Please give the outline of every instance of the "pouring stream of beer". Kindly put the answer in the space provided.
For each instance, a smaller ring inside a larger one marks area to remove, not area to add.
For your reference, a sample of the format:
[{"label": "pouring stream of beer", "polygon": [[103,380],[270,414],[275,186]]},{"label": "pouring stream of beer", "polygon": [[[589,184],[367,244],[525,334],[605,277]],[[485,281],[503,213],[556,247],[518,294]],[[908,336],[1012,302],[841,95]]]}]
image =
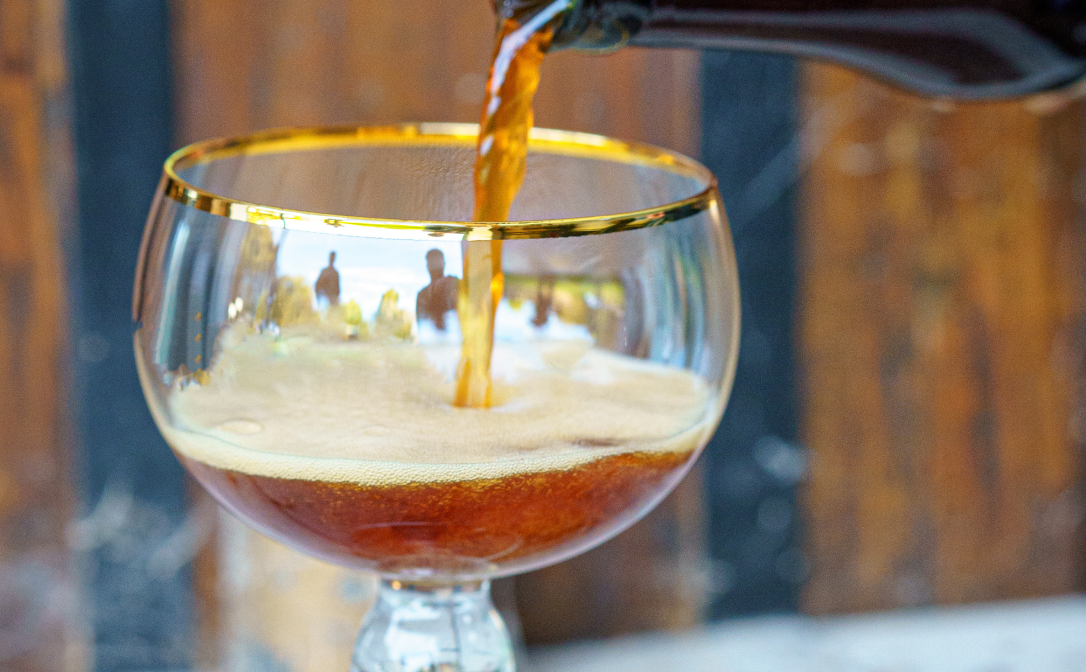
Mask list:
[{"label": "pouring stream of beer", "polygon": [[[570,0],[557,0],[536,11],[503,19],[499,28],[483,106],[474,176],[475,201],[473,220],[479,222],[500,222],[508,219],[511,206],[524,179],[526,163],[528,134],[533,124],[532,100],[537,89],[543,57],[550,46],[555,28]],[[493,346],[495,313],[504,291],[501,257],[502,240],[463,242],[463,274],[457,306],[462,342],[454,404],[461,407],[485,408],[491,405],[490,361]]]}]

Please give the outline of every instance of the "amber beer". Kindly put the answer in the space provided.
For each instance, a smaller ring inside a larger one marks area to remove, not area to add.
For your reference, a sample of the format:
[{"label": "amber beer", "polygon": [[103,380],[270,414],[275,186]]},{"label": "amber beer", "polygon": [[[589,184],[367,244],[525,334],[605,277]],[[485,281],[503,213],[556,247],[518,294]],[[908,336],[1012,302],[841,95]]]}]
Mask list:
[{"label": "amber beer", "polygon": [[[501,222],[509,219],[510,210],[524,179],[526,169],[528,134],[533,125],[532,101],[538,86],[543,58],[550,47],[554,28],[568,12],[568,0],[528,0],[506,13],[499,27],[484,95],[474,172],[474,220],[478,222]],[[459,286],[458,315],[463,342],[454,404],[466,408],[486,408],[492,404],[490,362],[494,338],[494,318],[503,293],[502,240],[463,242],[463,277]]]},{"label": "amber beer", "polygon": [[497,568],[515,571],[539,561],[573,554],[626,527],[680,478],[693,451],[612,455],[568,469],[510,475],[502,478],[380,486],[265,477],[217,468],[180,456],[190,471],[224,504],[264,531],[311,554],[342,565],[396,572],[405,569],[454,573]]}]

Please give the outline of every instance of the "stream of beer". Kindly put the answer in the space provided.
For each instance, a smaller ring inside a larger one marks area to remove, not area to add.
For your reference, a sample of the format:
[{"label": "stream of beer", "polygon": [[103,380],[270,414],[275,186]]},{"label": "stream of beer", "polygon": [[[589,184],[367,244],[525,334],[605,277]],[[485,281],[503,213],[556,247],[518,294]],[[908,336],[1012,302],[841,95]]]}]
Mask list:
[{"label": "stream of beer", "polygon": [[[570,0],[555,0],[529,9],[502,20],[498,32],[484,99],[474,174],[474,220],[478,222],[505,222],[525,176],[528,134],[533,124],[532,100],[538,87],[541,65],[556,28]],[[454,404],[461,407],[485,408],[491,406],[491,387],[490,363],[494,337],[494,318],[504,290],[502,267],[502,243],[500,239],[463,242],[463,272],[457,306],[462,342]]]}]

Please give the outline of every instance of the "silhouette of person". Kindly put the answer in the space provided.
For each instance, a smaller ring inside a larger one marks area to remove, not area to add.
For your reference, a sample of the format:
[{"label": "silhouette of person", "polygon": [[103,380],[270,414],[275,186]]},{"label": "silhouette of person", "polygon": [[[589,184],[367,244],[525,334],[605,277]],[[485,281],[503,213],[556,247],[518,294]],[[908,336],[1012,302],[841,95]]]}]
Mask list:
[{"label": "silhouette of person", "polygon": [[334,267],[334,263],[336,258],[336,254],[333,250],[329,255],[329,265],[322,270],[315,284],[315,291],[318,301],[322,298],[327,301],[330,306],[336,306],[339,304],[340,290],[340,280],[338,271]]},{"label": "silhouette of person", "polygon": [[431,320],[439,331],[445,331],[445,313],[456,310],[459,288],[459,279],[454,276],[444,276],[445,261],[443,253],[436,249],[432,249],[426,253],[427,267],[432,281],[418,293],[416,304],[416,315],[418,320],[427,319]]},{"label": "silhouette of person", "polygon": [[535,303],[535,313],[531,321],[534,326],[541,328],[546,325],[553,305],[555,282],[555,276],[551,275],[544,275],[541,279],[537,291],[537,295]]}]

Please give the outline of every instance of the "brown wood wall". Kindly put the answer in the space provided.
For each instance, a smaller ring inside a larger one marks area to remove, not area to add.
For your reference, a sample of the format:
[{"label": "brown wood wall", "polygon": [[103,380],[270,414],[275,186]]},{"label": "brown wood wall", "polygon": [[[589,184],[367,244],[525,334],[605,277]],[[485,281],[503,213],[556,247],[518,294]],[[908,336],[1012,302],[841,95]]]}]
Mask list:
[{"label": "brown wood wall", "polygon": [[[268,127],[322,124],[373,124],[412,121],[478,121],[495,24],[489,1],[437,2],[430,0],[185,0],[174,3],[175,69],[178,87],[179,143]],[[699,559],[702,541],[700,481],[694,475],[651,518],[604,548],[545,571],[518,579],[515,592],[520,603],[526,639],[535,642],[619,634],[633,630],[693,625],[700,617],[701,599],[684,570]],[[605,58],[559,53],[547,59],[536,104],[536,125],[602,133],[658,144],[696,154],[698,140],[697,55],[691,52],[629,50]],[[248,618],[250,632],[264,628],[269,638],[278,626]],[[251,562],[260,562],[271,550],[253,542]],[[315,581],[328,580],[314,564]],[[215,608],[230,611],[230,603]],[[204,557],[205,568],[215,564]]]},{"label": "brown wood wall", "polygon": [[[953,105],[920,100],[835,67],[810,66],[804,83],[804,199],[801,211],[799,348],[804,440],[814,456],[805,496],[810,573],[804,608],[817,613],[1052,594],[1083,588],[1082,488],[1084,307],[1083,102],[1050,96],[1019,103]],[[83,660],[64,533],[71,511],[66,394],[67,321],[61,241],[70,234],[72,172],[61,0],[0,0],[0,605],[0,669],[18,671],[81,669]],[[174,4],[179,142],[279,125],[475,119],[490,48],[491,17],[488,2],[188,0]],[[695,475],[648,521],[598,551],[518,581],[528,640],[541,642],[692,624],[699,617],[700,595],[683,577],[700,552],[701,504]],[[650,141],[690,153],[697,153],[696,55],[630,50],[602,59],[560,53],[548,60],[538,100],[537,124]],[[254,582],[226,591],[208,557],[198,585],[216,612],[205,619],[212,638],[235,627],[281,639],[280,623],[212,601],[211,597],[288,610],[279,586]],[[335,594],[344,578],[232,531],[219,562],[288,566],[297,575],[298,600],[311,599],[316,584]],[[362,589],[354,603],[339,604],[328,641],[314,633],[303,648],[310,665],[324,666],[324,653],[348,649]]]},{"label": "brown wood wall", "polygon": [[69,558],[64,541],[72,504],[69,468],[69,426],[66,413],[66,355],[68,334],[61,238],[70,234],[72,167],[63,40],[64,1],[60,0],[0,0],[0,636],[0,669],[16,672],[71,670],[81,667],[80,638],[74,619],[76,602]]},{"label": "brown wood wall", "polygon": [[[485,0],[438,4],[430,0],[311,0],[303,3],[284,0],[178,0],[174,4],[180,143],[268,127],[322,124],[375,124],[414,121],[478,121],[495,26],[491,4]],[[628,50],[608,57],[590,57],[559,52],[547,60],[536,106],[536,123],[540,126],[603,133],[656,143],[685,152],[697,152],[697,55],[693,52]]]},{"label": "brown wood wall", "polygon": [[806,165],[801,222],[798,337],[804,441],[812,452],[812,475],[806,491],[807,545],[812,571],[803,600],[807,610],[821,613],[1056,594],[1083,588],[1083,439],[1084,267],[1086,256],[1082,226],[1085,104],[1051,95],[1024,102],[952,105],[921,100],[836,67],[808,66],[804,94]]}]

